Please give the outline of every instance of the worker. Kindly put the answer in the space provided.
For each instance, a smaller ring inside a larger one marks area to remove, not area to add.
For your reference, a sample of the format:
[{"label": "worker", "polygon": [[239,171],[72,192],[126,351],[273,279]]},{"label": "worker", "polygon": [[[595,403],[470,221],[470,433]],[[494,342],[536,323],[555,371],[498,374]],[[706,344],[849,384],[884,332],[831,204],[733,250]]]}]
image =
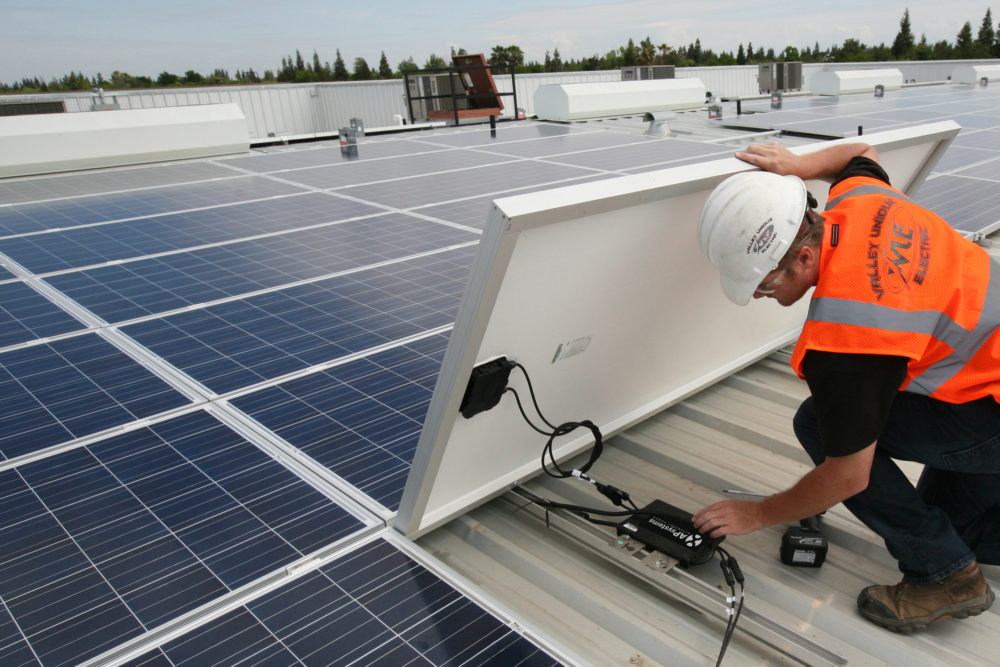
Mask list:
[{"label": "worker", "polygon": [[[739,306],[763,297],[788,307],[816,288],[790,363],[811,390],[792,422],[795,434],[816,465],[789,489],[760,500],[727,500],[707,506],[693,517],[699,532],[713,536],[738,535],[820,514],[840,502],[882,538],[904,576],[898,584],[866,586],[856,600],[863,617],[896,632],[913,632],[945,618],[965,618],[988,610],[995,598],[978,564],[1000,565],[1000,264],[978,245],[962,237],[943,220],[891,186],[874,148],[863,143],[843,143],[800,156],[777,144],[753,145],[735,156],[762,169],[732,175],[710,194],[699,219],[701,249],[720,273],[724,294]],[[822,214],[803,181],[814,178],[833,182]],[[892,459],[923,462],[924,470],[915,488]]]}]

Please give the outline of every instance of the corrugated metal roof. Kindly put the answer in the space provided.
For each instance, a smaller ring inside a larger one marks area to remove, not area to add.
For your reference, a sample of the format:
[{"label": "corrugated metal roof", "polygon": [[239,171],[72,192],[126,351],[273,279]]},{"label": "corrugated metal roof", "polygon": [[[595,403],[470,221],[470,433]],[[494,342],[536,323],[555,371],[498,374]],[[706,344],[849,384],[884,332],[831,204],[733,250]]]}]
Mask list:
[{"label": "corrugated metal roof", "polygon": [[[612,559],[585,552],[502,496],[423,538],[418,543],[523,618],[527,625],[570,651],[581,664],[681,665],[713,663],[719,651],[724,625],[720,617],[711,617],[659,592],[648,582],[615,567]],[[791,417],[809,390],[787,367],[788,352],[778,352],[611,439],[590,475],[628,491],[639,506],[658,498],[691,511],[725,497],[721,490],[734,488],[768,493],[787,488],[811,467],[791,431]],[[747,536],[730,536],[723,545],[737,557],[747,577],[747,606],[816,642],[852,664],[960,665],[997,664],[1000,622],[996,609],[969,620],[943,622],[912,636],[894,634],[870,624],[856,612],[856,595],[866,584],[895,582],[901,577],[880,539],[838,504],[823,516],[823,529],[830,542],[828,558],[821,568],[792,568],[781,563],[777,552],[785,526],[775,526]],[[791,657],[738,630],[723,664],[837,664],[821,657]],[[538,476],[525,488],[552,500],[602,507],[608,503],[583,484]],[[690,572],[717,587],[724,584],[716,564],[704,564]],[[994,588],[1000,583],[1000,567],[983,566]],[[917,465],[903,464],[913,480],[920,473]]]}]

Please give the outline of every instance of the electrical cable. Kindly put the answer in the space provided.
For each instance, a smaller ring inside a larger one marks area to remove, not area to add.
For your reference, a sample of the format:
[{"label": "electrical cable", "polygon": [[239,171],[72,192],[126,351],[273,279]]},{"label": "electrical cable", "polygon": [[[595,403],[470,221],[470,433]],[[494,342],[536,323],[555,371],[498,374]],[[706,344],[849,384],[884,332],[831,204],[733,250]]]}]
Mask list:
[{"label": "electrical cable", "polygon": [[552,431],[546,432],[534,424],[527,415],[517,391],[510,387],[506,387],[505,392],[512,392],[522,416],[532,429],[541,434],[548,436],[548,440],[543,450],[541,460],[541,467],[547,475],[557,478],[565,478],[573,476],[573,472],[568,472],[562,469],[555,460],[553,449],[555,439],[568,434],[581,427],[589,429],[593,435],[595,441],[589,459],[579,470],[584,473],[595,463],[603,451],[603,436],[598,426],[589,420],[563,423],[557,426],[551,423],[540,410],[529,373],[525,367],[517,362],[511,362],[513,366],[521,370],[526,380],[533,406],[538,416]]},{"label": "electrical cable", "polygon": [[[729,605],[727,612],[728,620],[716,666],[720,665],[736,628],[745,600],[745,581],[741,570],[735,558],[724,549],[720,547],[715,548],[720,557],[720,564],[727,582],[730,588],[731,595],[728,599]],[[738,601],[736,595],[736,583],[740,589]]]},{"label": "electrical cable", "polygon": [[[617,507],[627,506],[631,508],[626,510],[606,510],[552,501],[527,492],[530,501],[546,509],[561,509],[575,513],[590,523],[617,528],[618,523],[596,519],[590,515],[621,517],[661,516],[657,513],[640,510],[631,499],[628,493],[611,485],[603,484],[586,474],[603,451],[603,437],[598,427],[589,420],[569,422],[556,426],[549,421],[540,410],[531,380],[526,368],[518,362],[511,362],[513,366],[521,370],[525,378],[534,410],[538,416],[551,430],[547,431],[536,425],[527,415],[518,392],[509,386],[503,391],[513,393],[519,410],[526,423],[534,430],[548,438],[541,457],[542,470],[548,475],[557,478],[575,477],[590,484]],[[716,545],[715,550],[720,559],[720,567],[730,591],[727,601],[727,623],[716,665],[720,666],[733,635],[743,608],[745,593],[744,577],[736,559],[723,548]],[[582,426],[588,428],[594,433],[595,443],[588,461],[578,469],[566,472],[558,465],[553,452],[554,439],[567,434]],[[737,584],[740,588],[737,598]]]}]

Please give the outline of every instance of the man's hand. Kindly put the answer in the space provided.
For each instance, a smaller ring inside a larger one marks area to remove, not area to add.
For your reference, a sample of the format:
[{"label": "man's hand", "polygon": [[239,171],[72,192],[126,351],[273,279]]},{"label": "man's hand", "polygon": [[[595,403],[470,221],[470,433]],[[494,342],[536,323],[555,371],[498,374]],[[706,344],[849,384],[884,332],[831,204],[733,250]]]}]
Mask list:
[{"label": "man's hand", "polygon": [[804,180],[817,179],[832,180],[845,168],[853,157],[864,156],[878,162],[878,152],[870,145],[859,142],[850,142],[826,147],[813,152],[797,154],[777,143],[765,144],[752,144],[744,151],[736,152],[735,157],[767,171],[783,175],[794,175]]},{"label": "man's hand", "polygon": [[700,533],[712,537],[718,537],[729,534],[738,535],[750,533],[765,527],[761,514],[760,502],[740,500],[724,500],[704,508],[693,516],[693,523]]},{"label": "man's hand", "polygon": [[860,451],[840,457],[827,457],[825,461],[807,473],[790,489],[767,497],[761,501],[724,500],[706,507],[693,516],[692,521],[700,533],[715,537],[745,534],[773,525],[802,519],[816,515],[867,488],[876,447],[875,442]]},{"label": "man's hand", "polygon": [[752,144],[744,151],[734,154],[737,158],[754,165],[766,171],[782,175],[799,175],[801,158],[783,146],[777,143],[769,144]]}]

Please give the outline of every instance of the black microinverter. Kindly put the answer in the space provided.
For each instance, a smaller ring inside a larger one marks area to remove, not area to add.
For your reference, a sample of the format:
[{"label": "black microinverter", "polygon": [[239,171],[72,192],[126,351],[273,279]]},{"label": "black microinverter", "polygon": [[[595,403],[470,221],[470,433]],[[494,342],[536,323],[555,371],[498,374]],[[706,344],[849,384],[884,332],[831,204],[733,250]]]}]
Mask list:
[{"label": "black microinverter", "polygon": [[701,564],[712,558],[716,547],[724,538],[713,538],[699,534],[691,521],[692,515],[685,511],[660,500],[655,500],[631,517],[617,525],[617,535],[626,535],[650,548],[677,560],[683,566]]}]

